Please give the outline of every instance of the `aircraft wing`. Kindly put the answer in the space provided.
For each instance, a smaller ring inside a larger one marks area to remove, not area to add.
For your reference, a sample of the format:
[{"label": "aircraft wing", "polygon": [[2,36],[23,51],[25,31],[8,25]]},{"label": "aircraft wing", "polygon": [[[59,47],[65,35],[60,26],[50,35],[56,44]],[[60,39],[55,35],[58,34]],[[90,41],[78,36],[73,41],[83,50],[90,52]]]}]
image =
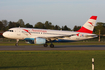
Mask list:
[{"label": "aircraft wing", "polygon": [[69,37],[76,35],[77,34],[70,34],[72,35],[67,35],[55,36],[51,37],[53,36],[49,37],[41,37],[39,38],[44,38],[49,41],[50,40],[55,40],[60,38]]}]

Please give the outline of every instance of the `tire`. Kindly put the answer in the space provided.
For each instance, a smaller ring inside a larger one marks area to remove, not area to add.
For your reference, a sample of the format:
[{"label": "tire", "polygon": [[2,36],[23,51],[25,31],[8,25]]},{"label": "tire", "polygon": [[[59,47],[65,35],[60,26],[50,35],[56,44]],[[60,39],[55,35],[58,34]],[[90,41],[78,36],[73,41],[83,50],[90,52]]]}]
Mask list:
[{"label": "tire", "polygon": [[54,48],[54,45],[52,44],[49,45],[51,46],[49,47]]},{"label": "tire", "polygon": [[44,47],[47,47],[49,45],[45,44],[44,43]]},{"label": "tire", "polygon": [[16,43],[15,46],[18,46],[18,43]]}]

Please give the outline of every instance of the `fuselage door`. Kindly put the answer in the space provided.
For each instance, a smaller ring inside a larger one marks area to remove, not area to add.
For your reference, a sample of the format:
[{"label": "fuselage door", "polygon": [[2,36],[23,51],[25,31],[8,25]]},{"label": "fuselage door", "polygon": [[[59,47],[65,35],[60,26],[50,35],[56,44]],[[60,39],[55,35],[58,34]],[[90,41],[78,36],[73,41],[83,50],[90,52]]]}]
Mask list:
[{"label": "fuselage door", "polygon": [[20,29],[18,29],[16,30],[17,36],[21,36],[21,34]]}]

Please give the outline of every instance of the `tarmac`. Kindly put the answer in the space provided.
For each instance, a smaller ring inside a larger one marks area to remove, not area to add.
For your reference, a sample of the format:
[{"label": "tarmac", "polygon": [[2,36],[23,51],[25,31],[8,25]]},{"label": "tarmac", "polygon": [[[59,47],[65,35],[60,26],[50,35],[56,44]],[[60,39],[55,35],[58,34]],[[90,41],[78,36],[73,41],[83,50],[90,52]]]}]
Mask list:
[{"label": "tarmac", "polygon": [[18,50],[23,51],[40,51],[53,50],[105,50],[105,45],[55,45],[55,47],[53,48],[48,47],[44,47],[40,45],[35,46],[37,45],[34,46],[30,46],[26,45],[28,46],[0,46],[0,51],[6,51],[4,50],[11,51],[20,51]]}]

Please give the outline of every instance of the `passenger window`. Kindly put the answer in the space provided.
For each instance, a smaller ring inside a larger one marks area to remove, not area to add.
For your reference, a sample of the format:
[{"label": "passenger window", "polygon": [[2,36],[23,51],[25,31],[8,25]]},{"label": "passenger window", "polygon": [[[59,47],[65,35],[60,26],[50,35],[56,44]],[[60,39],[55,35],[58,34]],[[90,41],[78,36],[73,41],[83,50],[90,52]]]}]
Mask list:
[{"label": "passenger window", "polygon": [[8,30],[9,32],[13,32],[13,30]]}]

